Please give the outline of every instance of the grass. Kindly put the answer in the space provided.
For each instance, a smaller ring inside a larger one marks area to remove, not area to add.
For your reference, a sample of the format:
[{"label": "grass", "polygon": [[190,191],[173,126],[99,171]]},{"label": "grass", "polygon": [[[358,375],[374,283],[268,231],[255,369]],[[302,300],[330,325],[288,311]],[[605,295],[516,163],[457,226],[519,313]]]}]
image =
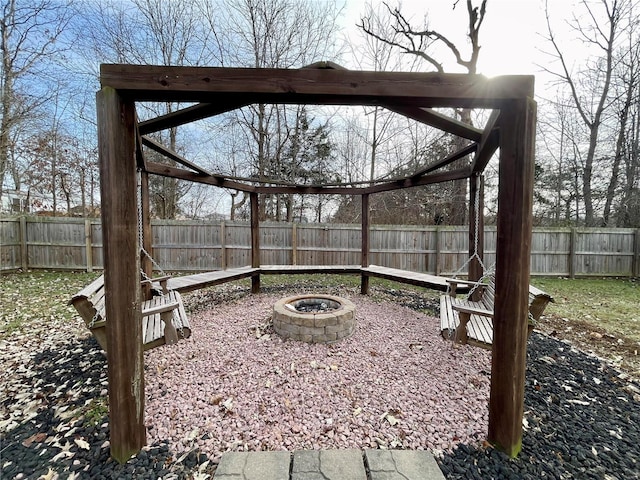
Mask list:
[{"label": "grass", "polygon": [[103,397],[99,397],[91,400],[89,404],[86,406],[86,410],[84,415],[85,423],[91,426],[96,426],[100,424],[105,421],[105,418],[108,414],[107,398]]},{"label": "grass", "polygon": [[76,314],[75,309],[67,304],[71,296],[96,277],[96,273],[59,272],[47,271],[29,271],[25,273],[12,273],[0,275],[0,304],[2,308],[0,312],[0,339],[4,338],[12,333],[22,331],[35,321],[45,324],[49,321],[61,319],[71,321]]},{"label": "grass", "polygon": [[545,278],[533,280],[534,285],[551,294],[556,302],[547,307],[545,314],[552,315],[572,321],[581,321],[588,325],[605,330],[612,335],[625,337],[636,342],[640,342],[640,281],[632,279],[582,279]]}]

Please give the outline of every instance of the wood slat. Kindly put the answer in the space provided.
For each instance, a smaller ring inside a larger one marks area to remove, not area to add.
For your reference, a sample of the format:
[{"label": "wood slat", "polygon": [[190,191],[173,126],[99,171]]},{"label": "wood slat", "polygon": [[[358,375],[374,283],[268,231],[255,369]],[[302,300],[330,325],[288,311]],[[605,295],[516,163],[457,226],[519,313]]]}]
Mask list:
[{"label": "wood slat", "polygon": [[336,265],[328,266],[306,265],[264,265],[260,267],[260,272],[264,274],[358,274],[362,271],[360,265]]},{"label": "wood slat", "polygon": [[[447,278],[428,274],[408,271],[375,265],[371,265],[361,269],[363,273],[372,276],[414,285],[436,290],[446,292],[448,287]],[[466,287],[460,287],[464,292]]]},{"label": "wood slat", "polygon": [[167,286],[170,290],[174,290],[182,293],[209,287],[240,279],[251,277],[253,274],[258,273],[258,269],[249,266],[231,269],[215,271],[177,277],[173,277],[167,281]]}]

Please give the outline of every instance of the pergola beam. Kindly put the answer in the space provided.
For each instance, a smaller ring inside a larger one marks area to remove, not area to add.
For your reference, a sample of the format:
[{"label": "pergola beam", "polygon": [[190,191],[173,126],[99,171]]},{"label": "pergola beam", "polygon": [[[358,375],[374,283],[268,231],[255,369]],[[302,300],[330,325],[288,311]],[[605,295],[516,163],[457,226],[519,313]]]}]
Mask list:
[{"label": "pergola beam", "polygon": [[212,174],[186,159],[180,155],[156,141],[143,135],[141,138],[143,145],[186,167],[202,175],[217,177],[223,179],[224,177]]},{"label": "pergola beam", "polygon": [[409,106],[395,106],[391,104],[384,106],[389,110],[395,112],[404,116],[447,132],[476,142],[480,140],[483,132],[482,130],[461,122],[428,108],[415,107]]},{"label": "pergola beam", "polygon": [[498,130],[500,117],[500,110],[497,109],[492,112],[488,121],[487,122],[483,131],[482,137],[479,142],[479,146],[472,162],[472,169],[475,175],[483,172],[491,158],[499,146],[500,139]]},{"label": "pergola beam", "polygon": [[415,172],[410,178],[416,178],[432,172],[450,164],[468,155],[477,151],[478,145],[473,143],[449,155],[442,159],[432,163],[429,165]]},{"label": "pergola beam", "polygon": [[238,182],[229,180],[222,176],[212,175],[208,175],[196,172],[186,170],[155,162],[146,162],[146,171],[157,175],[189,181],[197,183],[205,184],[247,192],[257,191],[255,187]]},{"label": "pergola beam", "polygon": [[243,107],[250,103],[242,100],[238,101],[221,102],[214,104],[207,103],[194,105],[159,117],[141,122],[139,124],[140,133],[144,135],[190,123],[199,120],[207,118]]},{"label": "pergola beam", "polygon": [[350,105],[387,105],[391,103],[401,106],[437,107],[496,108],[504,101],[533,96],[533,76],[504,76],[489,78],[479,75],[402,72],[371,72],[325,69],[260,69],[259,76],[250,68],[189,67],[107,64],[102,64],[101,69],[101,84],[110,86],[118,90],[120,94],[136,101],[165,101],[198,102],[217,104],[221,102],[246,102],[249,95],[251,103],[277,104],[282,103]]},{"label": "pergola beam", "polygon": [[376,185],[364,188],[364,193],[376,193],[414,187],[468,178],[471,172],[470,167],[463,167],[455,170],[434,173],[420,177],[408,178],[385,184]]}]

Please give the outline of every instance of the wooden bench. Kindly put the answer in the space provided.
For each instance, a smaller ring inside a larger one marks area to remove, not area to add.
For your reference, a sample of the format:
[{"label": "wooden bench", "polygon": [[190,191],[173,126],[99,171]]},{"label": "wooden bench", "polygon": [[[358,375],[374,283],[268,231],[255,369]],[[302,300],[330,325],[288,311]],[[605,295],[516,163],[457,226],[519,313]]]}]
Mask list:
[{"label": "wooden bench", "polygon": [[[485,284],[454,279],[449,280],[451,287],[448,294],[440,297],[441,330],[444,337],[449,339],[454,333],[454,341],[465,344],[470,343],[485,348],[491,348],[493,337],[493,318],[495,287],[495,276],[487,276]],[[529,285],[529,316],[528,335],[530,335],[548,303],[554,301],[550,295],[535,287]],[[466,296],[462,297],[456,296],[456,291],[459,285],[470,288],[472,292],[476,289],[481,289],[481,294],[479,300],[475,301]]]},{"label": "wooden bench", "polygon": [[[161,345],[175,343],[183,338],[187,338],[192,334],[181,296],[178,292],[167,289],[168,276],[154,279],[142,281],[143,283],[150,284],[157,294],[142,303],[142,333],[144,350],[148,350]],[[73,296],[69,303],[74,306],[89,328],[102,348],[107,352],[104,276],[102,275],[90,284]]]}]

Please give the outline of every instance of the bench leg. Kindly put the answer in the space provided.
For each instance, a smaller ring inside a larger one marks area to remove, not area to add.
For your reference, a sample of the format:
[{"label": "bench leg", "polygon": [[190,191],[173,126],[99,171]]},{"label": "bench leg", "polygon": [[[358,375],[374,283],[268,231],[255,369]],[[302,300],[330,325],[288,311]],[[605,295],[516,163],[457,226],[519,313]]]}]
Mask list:
[{"label": "bench leg", "polygon": [[178,334],[174,326],[172,321],[173,317],[173,311],[169,311],[161,313],[161,318],[165,325],[164,330],[165,343],[168,345],[178,343]]},{"label": "bench leg", "polygon": [[468,338],[467,325],[470,320],[470,314],[465,312],[458,312],[459,321],[459,325],[456,329],[455,336],[455,343],[466,344],[468,343]]}]

